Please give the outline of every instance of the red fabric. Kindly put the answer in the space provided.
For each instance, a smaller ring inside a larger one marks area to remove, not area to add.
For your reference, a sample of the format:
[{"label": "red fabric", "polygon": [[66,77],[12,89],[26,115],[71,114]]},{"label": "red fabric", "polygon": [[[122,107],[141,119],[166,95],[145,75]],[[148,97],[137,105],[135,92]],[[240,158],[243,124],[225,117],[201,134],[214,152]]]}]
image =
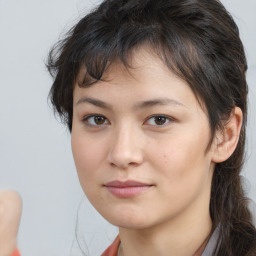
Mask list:
[{"label": "red fabric", "polygon": [[11,256],[20,256],[20,254],[18,250],[19,249],[16,249]]},{"label": "red fabric", "polygon": [[205,241],[200,247],[197,251],[193,256],[201,256],[206,247],[209,240],[209,239],[208,237]]},{"label": "red fabric", "polygon": [[[117,256],[119,245],[120,247],[120,241],[121,243],[120,239],[119,235],[118,235],[112,244],[105,250],[101,256]],[[209,239],[208,237],[207,240],[204,242],[193,256],[201,256],[201,255],[203,252],[206,246]],[[16,256],[20,256],[19,254]],[[15,256],[17,255],[13,255],[11,256]]]},{"label": "red fabric", "polygon": [[120,243],[120,239],[119,235],[118,235],[112,244],[105,250],[101,256],[117,256],[118,250]]}]

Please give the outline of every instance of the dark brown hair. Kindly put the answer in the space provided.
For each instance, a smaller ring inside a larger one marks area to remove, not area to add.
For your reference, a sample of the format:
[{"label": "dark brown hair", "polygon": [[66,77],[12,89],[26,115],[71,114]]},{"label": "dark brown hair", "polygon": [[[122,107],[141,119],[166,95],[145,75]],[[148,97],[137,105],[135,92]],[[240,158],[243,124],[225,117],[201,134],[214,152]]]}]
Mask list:
[{"label": "dark brown hair", "polygon": [[56,44],[49,54],[48,68],[55,80],[50,92],[50,98],[55,109],[72,132],[73,92],[73,87],[81,67],[85,67],[86,73],[84,79],[80,86],[92,86],[95,81],[100,80],[108,65],[117,60],[129,67],[129,55],[135,47],[146,45],[151,47],[152,49],[174,73],[187,82],[200,102],[206,107],[213,138],[216,130],[221,128],[235,106],[241,108],[244,117],[238,145],[232,156],[224,162],[216,165],[212,182],[212,188],[210,204],[210,212],[213,223],[213,229],[219,226],[220,232],[214,255],[220,256],[231,255],[243,256],[256,255],[256,230],[252,223],[251,214],[248,208],[242,185],[240,174],[243,162],[245,141],[245,129],[247,110],[247,85],[245,76],[247,65],[243,46],[239,36],[239,31],[231,16],[219,1],[213,0],[105,0],[101,5],[83,18],[70,30],[65,39]]}]

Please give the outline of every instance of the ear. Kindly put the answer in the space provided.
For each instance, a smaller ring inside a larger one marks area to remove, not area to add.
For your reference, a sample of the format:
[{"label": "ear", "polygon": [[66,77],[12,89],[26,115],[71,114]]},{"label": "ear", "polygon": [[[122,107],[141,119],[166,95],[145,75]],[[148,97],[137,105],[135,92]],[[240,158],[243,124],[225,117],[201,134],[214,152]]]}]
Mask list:
[{"label": "ear", "polygon": [[241,109],[239,107],[235,107],[232,111],[230,115],[229,119],[222,130],[217,131],[213,142],[213,150],[212,161],[216,163],[219,163],[224,161],[228,159],[232,154],[235,150],[238,142],[241,128],[242,124],[243,116]]}]

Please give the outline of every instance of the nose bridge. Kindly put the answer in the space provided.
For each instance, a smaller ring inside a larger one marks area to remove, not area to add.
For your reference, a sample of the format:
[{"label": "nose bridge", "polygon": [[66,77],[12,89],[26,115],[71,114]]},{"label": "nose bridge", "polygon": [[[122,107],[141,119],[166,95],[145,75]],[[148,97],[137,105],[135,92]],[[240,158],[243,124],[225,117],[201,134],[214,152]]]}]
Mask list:
[{"label": "nose bridge", "polygon": [[139,131],[139,130],[132,126],[132,124],[126,124],[122,124],[118,126],[113,130],[112,139],[110,147],[108,159],[111,164],[119,167],[120,168],[126,168],[131,165],[139,165],[143,160],[143,152],[141,145],[142,136]]}]

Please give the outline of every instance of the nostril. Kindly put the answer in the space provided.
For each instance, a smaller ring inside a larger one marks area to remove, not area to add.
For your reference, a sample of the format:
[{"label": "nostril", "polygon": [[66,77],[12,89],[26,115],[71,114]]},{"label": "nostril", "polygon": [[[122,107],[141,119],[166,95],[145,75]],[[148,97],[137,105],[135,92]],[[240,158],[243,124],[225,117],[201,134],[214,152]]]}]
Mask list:
[{"label": "nostril", "polygon": [[130,167],[135,167],[140,165],[140,162],[130,161],[132,162],[120,161],[111,161],[110,163],[111,167],[116,167],[120,169],[126,169]]},{"label": "nostril", "polygon": [[135,162],[131,162],[127,165],[132,166],[137,166],[139,164]]}]

